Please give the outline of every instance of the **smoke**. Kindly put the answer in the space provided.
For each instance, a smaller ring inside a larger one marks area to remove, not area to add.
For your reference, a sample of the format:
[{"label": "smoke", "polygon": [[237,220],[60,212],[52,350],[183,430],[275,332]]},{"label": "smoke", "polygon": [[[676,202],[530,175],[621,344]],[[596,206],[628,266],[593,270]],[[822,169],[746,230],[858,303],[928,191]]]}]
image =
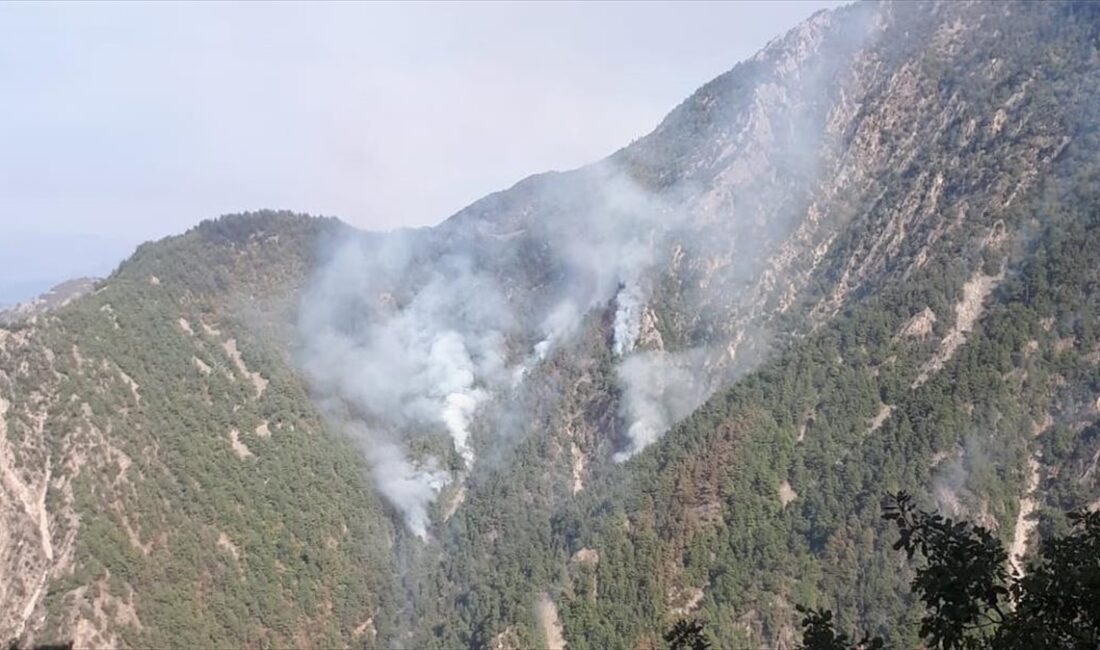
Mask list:
[{"label": "smoke", "polygon": [[1030,458],[1027,442],[1042,426],[1025,417],[1018,420],[1004,416],[996,407],[970,413],[973,423],[970,430],[960,436],[955,442],[933,456],[930,487],[931,495],[940,511],[949,516],[970,518],[982,525],[995,528],[998,524],[992,514],[998,506],[990,503],[989,494],[1013,494],[1021,488],[1004,468],[1018,466],[1022,458]]},{"label": "smoke", "polygon": [[[375,483],[417,536],[428,536],[433,503],[445,484],[471,474],[472,466],[498,457],[502,439],[553,417],[522,410],[552,391],[525,386],[539,364],[569,359],[568,346],[607,341],[609,357],[578,348],[584,362],[609,358],[614,369],[628,441],[613,459],[621,462],[645,449],[702,402],[710,388],[749,368],[764,348],[765,314],[809,282],[818,262],[797,259],[800,251],[829,249],[826,225],[847,217],[840,213],[819,217],[815,182],[820,164],[841,165],[851,122],[850,98],[863,91],[847,73],[868,25],[822,17],[793,36],[776,42],[747,64],[709,83],[675,109],[653,133],[599,163],[578,170],[530,177],[509,190],[485,197],[433,229],[370,236],[346,231],[320,257],[320,264],[303,298],[299,323],[301,366],[329,416],[363,443]],[[650,319],[662,325],[662,332],[649,332]],[[653,299],[658,288],[670,303]]]},{"label": "smoke", "polygon": [[635,279],[631,279],[617,295],[616,300],[617,309],[614,321],[614,328],[613,351],[615,355],[621,357],[633,351],[641,329],[642,312],[645,306],[647,295]]},{"label": "smoke", "polygon": [[410,462],[400,446],[366,427],[361,421],[344,421],[342,430],[360,443],[372,467],[377,485],[381,493],[400,514],[411,532],[423,540],[427,539],[429,521],[428,508],[442,489],[450,483],[451,475],[440,468],[438,459],[430,457],[419,463]]},{"label": "smoke", "polygon": [[476,461],[471,439],[471,425],[480,407],[508,380],[504,334],[512,328],[512,316],[495,281],[474,269],[469,259],[461,255],[445,255],[427,270],[419,261],[429,243],[424,237],[400,234],[384,237],[353,236],[338,244],[328,262],[321,267],[303,300],[299,326],[302,335],[301,364],[323,403],[340,405],[325,410],[364,444],[379,490],[403,516],[409,528],[420,537],[427,535],[427,508],[451,477],[435,456],[413,457],[403,442],[431,437],[433,432],[446,433],[457,458],[467,469]]},{"label": "smoke", "polygon": [[579,328],[582,317],[575,302],[570,298],[559,303],[550,313],[543,322],[541,328],[544,338],[534,346],[535,357],[540,361],[545,359],[552,347],[556,344],[571,337]]},{"label": "smoke", "polygon": [[[675,422],[689,414],[707,396],[701,379],[704,355],[696,351],[673,354],[636,349],[643,329],[643,317],[652,298],[655,274],[665,270],[658,265],[673,248],[673,242],[684,239],[683,227],[687,214],[675,195],[659,195],[644,188],[612,164],[606,164],[590,171],[596,178],[592,186],[579,188],[566,185],[566,191],[588,193],[595,197],[591,202],[553,222],[539,222],[553,227],[539,232],[560,256],[562,283],[568,294],[541,324],[546,337],[535,346],[535,359],[545,359],[547,349],[580,330],[583,317],[592,310],[615,309],[611,325],[611,345],[622,401],[619,411],[627,426],[628,446],[613,457],[616,461],[626,460],[660,438]],[[569,197],[554,197],[567,205],[574,201]]]},{"label": "smoke", "polygon": [[625,461],[657,440],[673,425],[694,411],[709,394],[699,374],[703,359],[702,350],[693,350],[680,353],[670,353],[658,351],[638,352],[624,359],[617,369],[617,375],[623,394],[619,412],[628,423],[627,434],[630,440],[629,445],[613,457],[616,462]]},{"label": "smoke", "polygon": [[973,495],[968,486],[969,473],[966,467],[963,448],[953,449],[953,455],[934,459],[939,462],[934,467],[931,486],[931,492],[939,510],[952,517],[962,516],[966,514],[964,504],[972,499]]},{"label": "smoke", "polygon": [[[470,354],[463,336],[451,329],[435,337],[431,344],[428,363],[425,368],[428,375],[426,384],[422,388],[426,397],[418,396],[418,400],[427,400],[426,409],[431,413],[438,402],[439,418],[446,427],[453,440],[455,450],[460,454],[468,466],[473,464],[474,454],[469,444],[469,424],[479,404],[487,399],[488,393],[477,385],[479,368]],[[499,357],[498,345],[489,345],[492,356],[487,356],[486,360],[494,363]]]},{"label": "smoke", "polygon": [[611,340],[623,402],[619,412],[628,423],[629,446],[615,457],[624,460],[649,445],[702,401],[701,383],[696,378],[700,354],[657,354],[636,349],[659,255],[683,214],[607,165],[579,188],[565,183],[559,195],[546,189],[540,201],[570,207],[554,220],[533,220],[525,228],[501,230],[497,221],[452,220],[438,229],[371,235],[345,231],[321,255],[322,262],[303,298],[299,317],[300,363],[327,415],[363,445],[377,487],[417,537],[427,538],[432,506],[442,488],[470,472],[482,450],[508,434],[509,423],[522,423],[526,414],[510,412],[529,372],[578,335],[589,312],[614,309]]}]

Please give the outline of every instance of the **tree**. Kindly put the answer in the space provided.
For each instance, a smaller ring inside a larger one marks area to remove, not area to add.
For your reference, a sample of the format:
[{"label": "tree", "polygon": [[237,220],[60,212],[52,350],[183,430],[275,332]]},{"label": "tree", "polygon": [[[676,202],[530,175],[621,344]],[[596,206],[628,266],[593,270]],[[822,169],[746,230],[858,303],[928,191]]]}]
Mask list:
[{"label": "tree", "polygon": [[836,631],[833,626],[833,613],[828,610],[817,610],[797,605],[797,610],[805,616],[801,623],[804,629],[803,644],[805,648],[815,650],[878,650],[885,647],[885,641],[879,637],[871,638],[867,637],[857,642],[853,642],[846,633]]},{"label": "tree", "polygon": [[[1100,646],[1100,512],[1070,512],[1071,533],[1043,542],[1038,556],[1023,573],[1009,568],[1007,552],[987,528],[918,509],[911,495],[903,492],[886,497],[883,518],[896,524],[899,534],[894,550],[904,550],[910,562],[918,554],[924,562],[916,568],[912,588],[925,607],[919,634],[930,647],[957,650],[1060,648],[1095,648]],[[883,639],[875,637],[854,642],[845,634],[835,631],[831,611],[799,608],[803,614],[803,647],[807,650],[860,650],[885,647]]]},{"label": "tree", "polygon": [[695,620],[690,622],[685,619],[681,619],[663,636],[670,650],[708,650],[712,647],[704,632],[705,623]]}]

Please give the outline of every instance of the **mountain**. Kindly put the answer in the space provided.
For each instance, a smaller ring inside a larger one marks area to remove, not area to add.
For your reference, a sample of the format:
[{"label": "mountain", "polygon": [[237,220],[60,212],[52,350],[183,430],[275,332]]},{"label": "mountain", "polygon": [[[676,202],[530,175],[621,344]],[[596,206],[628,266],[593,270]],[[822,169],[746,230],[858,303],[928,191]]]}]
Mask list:
[{"label": "mountain", "polygon": [[369,560],[385,552],[383,519],[355,454],[342,439],[326,434],[290,364],[283,318],[308,267],[311,239],[331,223],[281,214],[263,214],[205,223],[185,235],[142,247],[90,295],[11,330],[0,330],[3,498],[3,631],[28,640],[74,640],[78,646],[207,647],[229,643],[268,645],[340,645],[346,639],[338,623],[369,610],[381,591],[388,559]]},{"label": "mountain", "polygon": [[893,646],[916,647],[918,613],[879,506],[886,490],[910,489],[928,504],[995,528],[1020,568],[1038,540],[1065,529],[1064,510],[1100,506],[1100,277],[1099,151],[1100,13],[1088,3],[865,3],[818,14],[687,98],[650,134],[590,167],[532,177],[469,206],[435,228],[383,234],[360,233],[334,220],[266,211],[205,222],[183,235],[143,246],[90,294],[0,330],[0,612],[0,636],[29,644],[74,640],[78,646],[274,646],[651,648],[679,617],[699,617],[718,647],[795,646],[799,604],[830,607],[843,629],[885,634]]},{"label": "mountain", "polygon": [[0,310],[0,325],[12,326],[46,312],[60,308],[93,290],[96,280],[92,278],[76,278],[62,283],[52,288],[47,292],[31,300]]}]

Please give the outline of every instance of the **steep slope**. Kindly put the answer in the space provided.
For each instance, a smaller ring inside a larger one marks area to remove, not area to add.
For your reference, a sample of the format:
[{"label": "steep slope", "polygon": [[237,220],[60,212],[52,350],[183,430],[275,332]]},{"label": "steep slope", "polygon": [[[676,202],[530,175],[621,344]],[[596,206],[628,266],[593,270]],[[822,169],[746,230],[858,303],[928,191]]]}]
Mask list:
[{"label": "steep slope", "polygon": [[0,632],[28,643],[70,640],[80,647],[334,646],[367,636],[379,594],[388,588],[387,521],[365,481],[356,455],[341,438],[328,435],[289,365],[289,313],[310,262],[316,235],[334,224],[286,214],[259,214],[205,223],[183,236],[144,246],[91,295],[12,330],[0,330],[0,403],[3,411],[0,459],[4,490]]},{"label": "steep slope", "polygon": [[[444,227],[452,250],[480,249],[461,237],[484,239],[494,252],[487,265],[505,286],[553,287],[553,278],[570,277],[570,267],[554,258],[578,236],[600,242],[601,226],[655,232],[653,254],[638,276],[619,274],[604,311],[596,309],[576,338],[536,372],[556,393],[524,409],[530,416],[525,438],[508,461],[474,478],[447,527],[439,567],[425,569],[423,584],[449,584],[448,598],[427,603],[412,590],[422,647],[537,645],[544,643],[536,615],[539,592],[557,592],[571,647],[621,647],[657,643],[663,625],[697,610],[710,619],[720,645],[791,645],[797,602],[826,603],[842,612],[844,625],[865,625],[913,644],[914,628],[886,628],[912,610],[878,517],[878,500],[886,489],[923,489],[942,504],[998,525],[1008,541],[1035,480],[1064,475],[1039,463],[1033,438],[1059,430],[1059,424],[1077,432],[1095,421],[1092,337],[1062,335],[1061,362],[1074,367],[1051,374],[1028,368],[1045,354],[1046,337],[1022,327],[1052,317],[1018,294],[1020,277],[1056,271],[1035,264],[1052,239],[1091,228],[1095,166],[1096,20],[1087,8],[1067,5],[867,4],[819,15],[754,58],[703,88],[653,134],[592,169],[534,178],[460,213]],[[702,351],[689,375],[703,375],[712,389],[736,380],[765,359],[768,347],[791,352],[751,375],[732,393],[720,392],[657,448],[620,469],[610,462],[630,439],[632,412],[613,325],[631,281],[643,286],[643,350]],[[1094,277],[1057,270],[1062,332],[1095,318]],[[659,229],[648,218],[623,218],[620,173],[657,205]],[[1090,485],[1074,482],[1064,507],[1086,505],[1098,496]],[[1061,428],[1085,474],[1092,445]],[[523,267],[499,250],[502,238],[522,251]],[[508,293],[520,312],[537,311],[522,293]],[[823,68],[829,91],[821,92],[814,72]],[[1087,244],[1067,263],[1080,266]]]},{"label": "steep slope", "polygon": [[133,646],[290,645],[406,647],[654,647],[677,617],[702,616],[718,647],[792,647],[798,603],[833,607],[844,627],[887,634],[897,646],[915,646],[914,609],[877,505],[885,490],[904,489],[996,528],[1020,560],[1040,537],[1064,526],[1059,513],[1100,499],[1100,384],[1098,236],[1100,17],[1088,4],[862,3],[817,15],[687,98],[652,133],[591,167],[533,177],[473,204],[436,228],[377,235],[281,212],[229,217],[143,248],[90,295],[0,334],[0,518],[0,638]]}]

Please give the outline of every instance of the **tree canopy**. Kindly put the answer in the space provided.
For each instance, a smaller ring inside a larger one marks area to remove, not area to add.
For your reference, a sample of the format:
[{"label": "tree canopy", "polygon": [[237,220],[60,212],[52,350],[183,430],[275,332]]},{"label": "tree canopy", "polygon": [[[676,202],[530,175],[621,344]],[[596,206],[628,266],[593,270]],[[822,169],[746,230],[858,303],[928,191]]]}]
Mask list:
[{"label": "tree canopy", "polygon": [[[1023,571],[1011,565],[1001,542],[985,527],[918,508],[910,494],[903,492],[887,496],[883,518],[895,524],[900,536],[893,549],[904,551],[910,563],[917,559],[911,588],[925,607],[918,634],[929,647],[962,650],[1033,648],[1097,648],[1100,644],[1100,512],[1084,510],[1066,514],[1072,526],[1069,533],[1042,542],[1037,555]],[[802,608],[803,646],[806,650],[866,650],[885,647],[880,637],[855,640],[834,629],[832,611]]]}]

